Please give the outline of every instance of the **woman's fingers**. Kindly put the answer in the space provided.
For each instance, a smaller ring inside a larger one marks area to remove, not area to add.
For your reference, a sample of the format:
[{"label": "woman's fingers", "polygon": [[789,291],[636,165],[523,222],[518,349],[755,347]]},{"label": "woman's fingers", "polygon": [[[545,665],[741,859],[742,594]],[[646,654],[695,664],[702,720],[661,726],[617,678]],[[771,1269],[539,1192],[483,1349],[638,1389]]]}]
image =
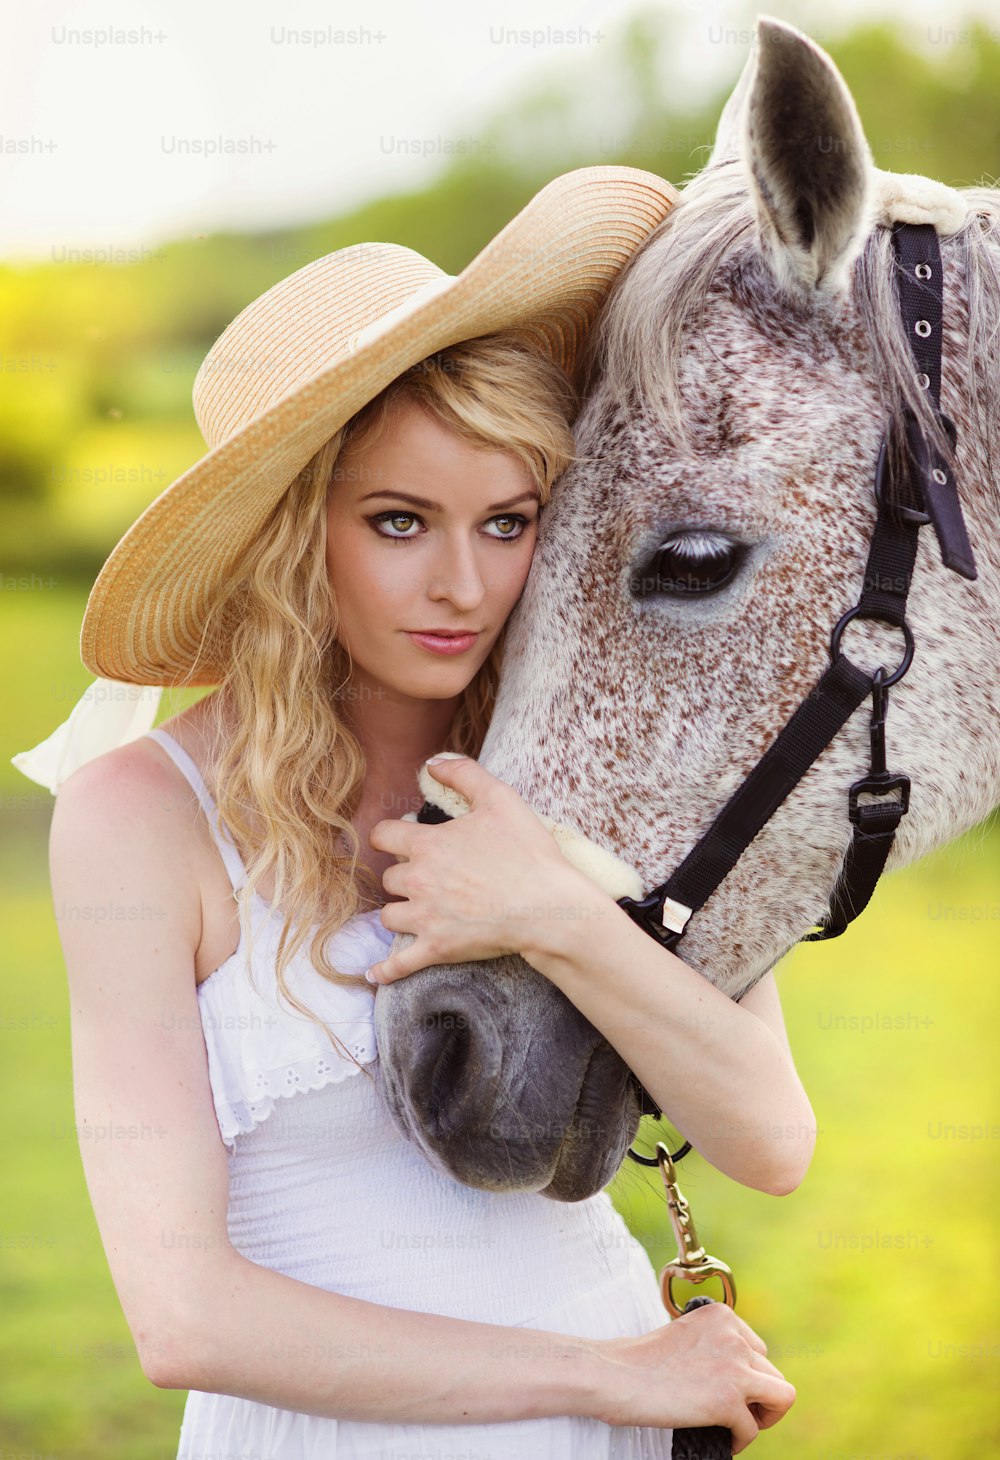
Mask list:
[{"label": "woman's fingers", "polygon": [[737,1415],[730,1426],[733,1436],[733,1455],[738,1454],[750,1445],[761,1430],[773,1426],[788,1412],[795,1400],[795,1388],[779,1377],[761,1374],[759,1386],[755,1385],[748,1390],[746,1407],[741,1414]]},{"label": "woman's fingers", "polygon": [[[772,1426],[784,1416],[795,1402],[796,1390],[776,1370],[773,1374],[761,1372],[759,1384],[748,1388],[747,1401],[757,1426],[762,1429]],[[755,1369],[760,1363],[768,1361],[757,1359],[755,1363]]]},{"label": "woman's fingers", "polygon": [[757,1436],[758,1432],[758,1425],[749,1409],[744,1409],[729,1425],[733,1438],[732,1452],[734,1456],[740,1453],[750,1445]]},{"label": "woman's fingers", "polygon": [[764,1341],[738,1313],[723,1304],[719,1303],[714,1305],[706,1305],[692,1310],[686,1314],[682,1314],[675,1322],[699,1321],[699,1316],[704,1315],[700,1320],[705,1322],[705,1317],[711,1315],[711,1321],[731,1323],[752,1349],[759,1355],[766,1356],[767,1349]]},{"label": "woman's fingers", "polygon": [[733,1313],[737,1325],[737,1329],[756,1354],[766,1357],[767,1349],[765,1341],[737,1314]]},{"label": "woman's fingers", "polygon": [[784,1378],[780,1370],[767,1358],[763,1355],[756,1353],[751,1356],[751,1362],[754,1368],[764,1373],[768,1373],[779,1378]]},{"label": "woman's fingers", "polygon": [[[744,1406],[730,1422],[733,1439],[733,1455],[738,1454],[751,1444],[761,1430],[773,1426],[785,1415],[795,1402],[796,1391],[766,1354],[766,1344],[757,1332],[730,1308],[715,1314],[717,1320],[724,1320],[746,1343],[751,1351],[748,1358],[753,1374],[745,1389]],[[711,1311],[704,1307],[693,1311],[705,1313]]]},{"label": "woman's fingers", "polygon": [[382,884],[385,891],[398,897],[405,896],[405,891],[400,882],[401,872],[404,863],[397,863],[386,868],[382,874]]}]

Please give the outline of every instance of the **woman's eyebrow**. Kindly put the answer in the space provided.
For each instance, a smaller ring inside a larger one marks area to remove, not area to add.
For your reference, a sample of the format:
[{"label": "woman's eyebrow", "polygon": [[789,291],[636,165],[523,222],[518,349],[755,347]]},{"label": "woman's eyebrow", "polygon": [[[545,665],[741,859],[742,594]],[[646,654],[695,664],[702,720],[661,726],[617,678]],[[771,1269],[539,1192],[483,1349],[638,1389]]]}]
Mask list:
[{"label": "woman's eyebrow", "polygon": [[[405,501],[430,510],[441,511],[440,505],[414,495],[394,490],[380,490],[368,494],[358,500],[363,501],[378,497],[386,497]],[[532,492],[526,492],[514,498],[504,502],[492,504],[487,511],[497,511],[514,506],[521,502],[529,500],[539,501],[537,494]]]}]

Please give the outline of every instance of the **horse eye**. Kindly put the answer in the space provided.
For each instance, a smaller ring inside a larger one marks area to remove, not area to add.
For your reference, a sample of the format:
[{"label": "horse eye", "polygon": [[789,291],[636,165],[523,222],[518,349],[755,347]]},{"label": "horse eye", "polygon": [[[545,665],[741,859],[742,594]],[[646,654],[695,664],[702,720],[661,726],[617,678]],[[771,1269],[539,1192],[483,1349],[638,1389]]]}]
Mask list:
[{"label": "horse eye", "polygon": [[644,568],[632,576],[631,591],[640,598],[656,594],[678,597],[704,596],[718,591],[734,577],[744,558],[745,550],[742,544],[734,543],[718,534],[693,531],[673,534],[662,543]]}]

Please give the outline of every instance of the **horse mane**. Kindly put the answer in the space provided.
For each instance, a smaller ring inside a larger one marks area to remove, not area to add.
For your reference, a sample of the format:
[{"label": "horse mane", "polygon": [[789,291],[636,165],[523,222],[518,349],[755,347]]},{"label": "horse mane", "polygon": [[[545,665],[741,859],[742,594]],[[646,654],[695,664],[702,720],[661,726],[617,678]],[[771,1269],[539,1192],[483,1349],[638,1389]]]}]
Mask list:
[{"label": "horse mane", "polygon": [[[757,235],[755,211],[741,161],[732,159],[707,166],[685,186],[677,203],[622,270],[588,339],[581,363],[584,394],[590,395],[598,380],[624,412],[634,414],[639,403],[655,414],[668,440],[682,449],[693,450],[680,391],[679,361],[697,345],[705,307],[723,265],[739,267],[752,276],[755,287],[780,298],[778,283],[770,278]],[[964,381],[959,382],[970,414],[966,427],[978,435],[993,491],[1000,502],[997,442],[998,412],[989,405],[995,401],[1000,364],[1000,190],[976,185],[959,191],[968,204],[967,219],[959,232],[942,240],[942,260],[955,267],[968,318]],[[927,394],[915,384],[912,355],[900,320],[890,228],[881,224],[871,231],[854,265],[852,295],[869,340],[885,419],[901,419],[905,406],[915,413],[927,437],[950,459],[950,444],[938,427]],[[788,311],[801,317],[802,302],[786,298]],[[826,301],[817,296],[815,306],[822,309]]]}]

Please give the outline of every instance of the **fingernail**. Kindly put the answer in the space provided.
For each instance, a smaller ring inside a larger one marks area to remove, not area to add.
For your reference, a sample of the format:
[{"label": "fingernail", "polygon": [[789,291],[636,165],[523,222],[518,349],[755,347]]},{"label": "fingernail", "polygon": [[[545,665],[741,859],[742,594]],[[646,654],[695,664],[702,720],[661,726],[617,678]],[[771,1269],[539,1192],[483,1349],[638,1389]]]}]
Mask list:
[{"label": "fingernail", "polygon": [[373,984],[377,982],[377,981],[371,969],[367,969],[365,973],[366,980]]}]

